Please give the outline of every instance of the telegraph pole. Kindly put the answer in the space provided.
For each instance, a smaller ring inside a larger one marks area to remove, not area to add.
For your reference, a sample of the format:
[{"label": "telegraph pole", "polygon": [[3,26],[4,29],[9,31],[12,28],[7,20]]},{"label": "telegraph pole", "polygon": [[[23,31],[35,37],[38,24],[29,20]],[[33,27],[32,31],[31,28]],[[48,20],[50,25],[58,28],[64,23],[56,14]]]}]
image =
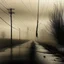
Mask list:
[{"label": "telegraph pole", "polygon": [[19,29],[19,41],[20,39],[20,27]]},{"label": "telegraph pole", "polygon": [[[20,27],[19,29],[19,43],[20,41]],[[19,59],[20,57],[20,43],[19,45]]]},{"label": "telegraph pole", "polygon": [[29,40],[29,27],[27,27],[27,37]]},{"label": "telegraph pole", "polygon": [[39,0],[38,0],[38,4],[37,11],[37,21],[36,32],[36,37],[38,37],[38,30],[39,18]]},{"label": "telegraph pole", "polygon": [[13,52],[12,49],[13,44],[12,41],[12,14],[14,14],[13,10],[15,9],[11,8],[9,9],[8,10],[10,15],[10,19],[11,27],[11,64],[12,62],[13,55],[12,52]]}]

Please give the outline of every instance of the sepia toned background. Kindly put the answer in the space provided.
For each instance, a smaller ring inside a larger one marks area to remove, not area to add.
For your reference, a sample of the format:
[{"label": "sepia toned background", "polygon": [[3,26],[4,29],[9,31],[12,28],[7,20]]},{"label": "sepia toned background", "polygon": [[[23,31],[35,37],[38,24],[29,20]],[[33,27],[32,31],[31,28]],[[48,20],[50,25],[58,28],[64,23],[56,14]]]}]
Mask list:
[{"label": "sepia toned background", "polygon": [[[10,12],[6,9],[13,8],[16,10],[12,10],[16,13],[14,14],[13,15],[13,25],[15,28],[16,29],[13,28],[13,39],[19,39],[19,27],[20,29],[20,39],[21,39],[36,40],[36,32],[37,18],[37,12],[38,0],[0,0],[0,38],[6,38],[10,38],[10,25],[9,27],[10,23],[10,16],[8,12]],[[50,12],[53,12],[54,6],[55,5],[61,6],[60,5],[61,3],[63,7],[64,6],[63,3],[64,5],[64,0],[39,0],[39,19],[38,32],[38,36],[39,36],[37,40],[40,41],[47,42],[55,42],[54,39],[55,38],[51,36],[53,36],[51,32],[51,26],[50,22],[49,17]],[[4,32],[4,37],[2,35]],[[6,22],[7,23],[4,22],[5,20]]]}]

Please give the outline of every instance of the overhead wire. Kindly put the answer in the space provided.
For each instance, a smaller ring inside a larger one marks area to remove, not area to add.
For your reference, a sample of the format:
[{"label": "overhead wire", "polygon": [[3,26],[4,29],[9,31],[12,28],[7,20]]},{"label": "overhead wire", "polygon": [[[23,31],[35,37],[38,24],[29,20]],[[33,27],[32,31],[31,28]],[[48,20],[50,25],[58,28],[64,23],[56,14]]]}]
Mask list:
[{"label": "overhead wire", "polygon": [[[26,9],[27,7],[28,13],[30,12],[31,14],[32,12],[33,11],[29,9],[23,1],[23,0],[20,1],[23,3],[23,4]],[[30,15],[33,17],[34,17],[33,14]],[[29,3],[30,3],[30,2],[29,1]],[[33,18],[32,19],[33,21]]]},{"label": "overhead wire", "polygon": [[[2,11],[8,15],[10,14],[8,14],[3,10],[0,8]],[[18,19],[14,21],[16,21],[19,19],[15,18]],[[4,6],[3,3],[2,6]],[[6,8],[5,6],[6,10],[8,9]],[[23,24],[26,26],[24,23]],[[22,20],[21,19],[21,21],[22,21]]]},{"label": "overhead wire", "polygon": [[[5,21],[1,16],[0,19],[4,22],[9,26],[11,27],[11,25]],[[13,26],[12,25],[12,29],[14,29],[18,31],[19,31],[19,27],[17,28]],[[2,9],[0,7],[0,10],[4,12],[5,14],[10,15]],[[2,4],[0,3],[7,11],[8,9],[8,8]],[[6,4],[6,1],[5,2]],[[7,5],[8,5],[8,4],[7,3]],[[21,28],[20,29],[21,31]]]},{"label": "overhead wire", "polygon": [[0,1],[0,3],[3,7],[7,9],[6,5],[5,7]]},{"label": "overhead wire", "polygon": [[3,1],[9,6],[7,2],[4,0]]},{"label": "overhead wire", "polygon": [[[0,10],[4,12],[5,14],[10,15],[8,14],[7,14],[1,7]],[[11,26],[6,22],[6,21],[4,22],[8,24],[7,25]],[[0,18],[0,19],[4,21],[1,17]],[[3,3],[2,6],[4,6]],[[5,6],[6,10],[8,9],[6,8]],[[1,4],[1,3],[0,2],[0,4]]]},{"label": "overhead wire", "polygon": [[[27,7],[27,9],[31,14],[32,12],[26,5],[23,1],[23,0],[20,1],[23,3],[23,4],[26,9]],[[33,15],[32,14],[32,16],[33,16]]]},{"label": "overhead wire", "polygon": [[24,0],[21,0],[21,1],[28,10],[29,11],[31,12],[31,10],[29,10],[29,9],[25,4],[23,1]]},{"label": "overhead wire", "polygon": [[[3,10],[0,8],[0,10],[7,14],[8,15],[10,14],[8,14]],[[0,18],[1,19],[4,21],[1,17]],[[4,22],[7,23],[9,25],[6,21]]]},{"label": "overhead wire", "polygon": [[[4,0],[7,5],[8,5],[6,1]],[[5,8],[7,9],[6,6]],[[3,0],[1,0],[1,1],[2,1]],[[4,5],[3,4],[3,6],[4,6]],[[2,9],[2,11],[3,11],[3,10]],[[5,12],[5,11],[4,10],[4,12]],[[17,20],[18,20],[18,19],[17,18]],[[21,19],[21,21],[22,21],[22,20]],[[25,26],[26,26],[26,25],[25,24]]]},{"label": "overhead wire", "polygon": [[[23,24],[26,26],[24,23]],[[6,4],[6,1],[5,2]],[[3,4],[2,3],[2,5],[3,5]],[[7,8],[6,7],[6,9],[7,9]],[[29,9],[29,11],[30,11],[30,10]],[[22,20],[21,19],[21,21],[22,21]]]},{"label": "overhead wire", "polygon": [[[2,4],[1,4],[4,8],[6,8],[7,11],[7,7],[6,7]],[[5,11],[1,9],[2,11],[8,15]],[[21,24],[22,22],[21,21],[23,20],[20,20]],[[24,24],[23,22],[24,26],[27,26]],[[18,19],[14,21],[16,21],[19,19],[15,18]],[[28,10],[31,12],[29,9]],[[6,2],[6,1],[5,0],[5,2]],[[7,3],[7,5],[8,5],[8,4]],[[26,5],[25,4],[25,6],[26,6]]]},{"label": "overhead wire", "polygon": [[[0,19],[4,22],[9,26],[11,27],[11,26],[11,25],[6,22],[1,16]],[[13,28],[17,30],[18,30],[18,29],[14,27],[12,25],[12,28]]]},{"label": "overhead wire", "polygon": [[[21,21],[23,20],[20,20],[21,24],[23,23],[26,28],[27,25],[22,22]],[[15,18],[18,20],[19,18],[20,17]]]},{"label": "overhead wire", "polygon": [[32,10],[31,1],[29,0],[29,1],[29,3]]},{"label": "overhead wire", "polygon": [[[29,0],[29,3],[32,13],[34,12],[31,4],[31,0]],[[33,16],[33,15],[32,14],[32,16]]]},{"label": "overhead wire", "polygon": [[4,12],[4,13],[8,15],[1,7],[0,10]]}]

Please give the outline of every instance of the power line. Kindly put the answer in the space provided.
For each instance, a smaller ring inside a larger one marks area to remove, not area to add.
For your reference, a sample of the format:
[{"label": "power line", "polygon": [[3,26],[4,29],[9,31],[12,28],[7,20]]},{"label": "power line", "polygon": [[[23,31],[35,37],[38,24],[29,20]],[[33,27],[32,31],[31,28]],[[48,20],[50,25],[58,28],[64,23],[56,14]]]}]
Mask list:
[{"label": "power line", "polygon": [[[0,8],[0,10],[4,12],[4,13],[8,15],[5,11]],[[6,23],[9,25],[7,22]]]},{"label": "power line", "polygon": [[6,7],[1,3],[0,3],[6,10],[8,8]]},{"label": "power line", "polygon": [[[0,19],[4,21],[8,26],[12,26],[6,22],[1,16]],[[0,10],[1,10],[8,15],[5,11],[0,8]],[[11,28],[13,28],[17,30],[19,30],[17,28],[13,27]]]},{"label": "power line", "polygon": [[[4,21],[7,25],[11,26],[12,25],[9,25],[1,16],[0,19]],[[7,10],[7,7],[5,6],[1,3],[0,4]],[[4,12],[4,13],[8,15],[4,10],[0,8],[0,10]],[[18,30],[18,29],[12,26],[12,29],[13,28],[17,30]],[[7,2],[5,0],[4,0],[5,2],[6,4]],[[3,0],[1,0],[1,1],[2,1]],[[7,5],[8,5],[8,4],[7,3]]]},{"label": "power line", "polygon": [[[29,4],[31,9],[32,9],[31,2],[30,0],[29,0]],[[32,13],[32,10],[31,11]]]},{"label": "power line", "polygon": [[[5,22],[8,26],[12,26],[6,22],[1,16],[0,18],[1,20]],[[11,28],[13,28],[17,30],[19,30],[17,28],[13,27]]]},{"label": "power line", "polygon": [[10,26],[1,16],[0,19],[4,21],[6,24]]},{"label": "power line", "polygon": [[[31,12],[27,6],[26,6],[22,0],[21,0],[24,5],[28,10],[29,11]],[[3,7],[7,9],[2,3],[0,3]],[[7,2],[5,0],[3,1]],[[7,5],[8,5],[8,4],[7,3]]]},{"label": "power line", "polygon": [[30,5],[30,6],[32,10],[31,1],[29,0],[29,1]]},{"label": "power line", "polygon": [[[2,11],[6,14],[8,15],[4,10],[0,8],[1,10]],[[2,3],[0,3],[3,7],[7,9]],[[14,21],[16,21],[19,19],[15,18],[18,19]],[[29,8],[28,10],[30,11]],[[26,26],[25,23],[24,25]],[[20,21],[22,21],[21,19]]]},{"label": "power line", "polygon": [[21,0],[21,1],[28,10],[29,11],[31,12],[28,7],[27,7],[23,1],[24,0]]},{"label": "power line", "polygon": [[[4,21],[5,21],[6,24],[10,26],[4,19],[3,20],[1,16],[0,18]],[[8,15],[5,11],[0,8],[0,10],[4,12],[4,13]],[[13,28],[14,28],[14,27],[13,26]],[[15,29],[16,29],[16,28],[15,27]]]},{"label": "power line", "polygon": [[4,0],[3,1],[9,6],[9,4]]},{"label": "power line", "polygon": [[[8,26],[11,26],[11,25],[6,22],[1,16],[0,18],[1,20],[5,22]],[[20,30],[16,28],[12,26],[12,27],[13,29],[18,30]]]},{"label": "power line", "polygon": [[4,13],[8,15],[4,10],[0,8],[0,10],[4,12]]},{"label": "power line", "polygon": [[[27,9],[28,11],[32,13],[30,9],[27,7],[23,1],[24,0],[21,0],[21,1]],[[33,15],[32,14],[32,16],[33,16]]]},{"label": "power line", "polygon": [[[26,6],[22,0],[21,0],[24,5],[28,10],[29,11],[31,12],[27,6]],[[0,3],[3,7],[7,9],[7,7],[6,7],[1,3]],[[3,1],[7,2],[5,0]],[[3,0],[1,0],[1,1],[2,1]],[[8,5],[8,4],[7,3],[7,5]]]},{"label": "power line", "polygon": [[[4,12],[4,13],[8,15],[4,10],[0,8],[0,10]],[[17,17],[16,19],[18,20]],[[16,21],[16,20],[15,19],[15,21]],[[25,24],[25,26],[26,26],[26,25]]]},{"label": "power line", "polygon": [[[29,3],[31,9],[32,9],[31,11],[33,12],[33,8],[32,8],[31,1],[29,0],[30,5]],[[33,16],[33,15],[32,14],[32,16]]]},{"label": "power line", "polygon": [[[4,13],[8,15],[5,11],[0,8],[0,10],[4,12]],[[15,18],[18,19],[14,21],[16,21],[19,19]],[[24,25],[26,26],[25,23]]]},{"label": "power line", "polygon": [[[25,24],[22,22],[21,22],[22,20],[19,21],[25,25],[23,26],[26,26],[26,24]],[[19,18],[20,17],[15,18],[18,20]]]}]

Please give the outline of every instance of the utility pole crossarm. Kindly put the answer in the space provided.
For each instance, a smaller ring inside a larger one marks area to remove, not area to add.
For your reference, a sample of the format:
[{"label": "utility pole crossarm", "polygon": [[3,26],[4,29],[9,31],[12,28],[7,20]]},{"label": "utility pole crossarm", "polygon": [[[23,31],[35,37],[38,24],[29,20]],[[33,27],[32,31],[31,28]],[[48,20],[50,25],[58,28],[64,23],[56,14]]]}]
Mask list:
[{"label": "utility pole crossarm", "polygon": [[8,10],[10,14],[14,14],[16,13],[12,11],[16,9],[11,8],[9,9]]}]

